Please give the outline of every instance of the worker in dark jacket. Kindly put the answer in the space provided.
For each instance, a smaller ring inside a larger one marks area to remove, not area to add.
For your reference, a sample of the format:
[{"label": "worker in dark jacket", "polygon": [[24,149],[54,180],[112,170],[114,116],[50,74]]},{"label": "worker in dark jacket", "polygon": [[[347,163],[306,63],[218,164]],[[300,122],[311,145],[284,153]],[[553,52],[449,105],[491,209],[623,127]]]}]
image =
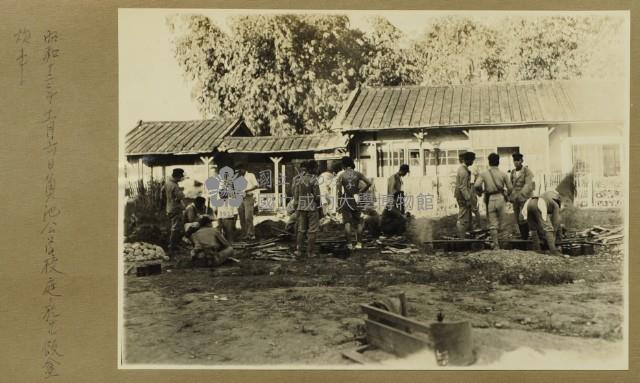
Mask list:
[{"label": "worker in dark jacket", "polygon": [[552,255],[561,255],[556,246],[556,240],[560,240],[560,209],[561,205],[560,196],[556,190],[544,192],[540,197],[531,197],[525,203],[521,212],[527,221],[533,243],[533,249],[537,251],[541,250],[540,243],[540,237],[544,238]]},{"label": "worker in dark jacket", "polygon": [[515,168],[510,171],[510,178],[513,186],[513,190],[509,198],[513,206],[514,215],[519,229],[520,234],[522,239],[527,240],[529,236],[529,229],[527,223],[522,214],[522,209],[524,204],[528,198],[532,197],[535,186],[533,173],[528,167],[523,165],[523,155],[520,153],[514,153],[512,156]]},{"label": "worker in dark jacket", "polygon": [[185,196],[182,189],[179,185],[185,178],[184,170],[180,168],[174,168],[171,176],[166,181],[164,187],[164,196],[166,200],[166,213],[171,223],[171,229],[169,243],[169,250],[177,250],[184,229],[183,214],[184,207],[183,200]]},{"label": "worker in dark jacket", "polygon": [[500,156],[495,153],[491,153],[488,157],[489,167],[486,171],[481,172],[474,185],[477,192],[484,190],[484,200],[486,205],[489,224],[489,229],[492,240],[492,247],[499,250],[499,239],[504,235],[504,229],[506,206],[506,196],[510,194],[512,189],[511,182],[507,174],[498,169]]},{"label": "worker in dark jacket", "polygon": [[471,152],[465,152],[462,157],[463,162],[457,170],[454,194],[454,196],[457,202],[459,211],[456,226],[459,238],[464,238],[466,232],[470,231],[472,227],[472,216],[473,204],[475,200],[473,196],[473,192],[471,180],[471,172],[469,167],[472,166],[475,160],[475,153]]},{"label": "worker in dark jacket", "polygon": [[301,173],[294,178],[293,187],[293,199],[297,217],[297,245],[296,256],[301,256],[304,245],[305,235],[307,235],[307,256],[311,257],[315,256],[315,243],[316,237],[319,227],[320,211],[322,207],[321,203],[320,190],[317,175],[318,163],[313,160],[305,162],[302,166]]}]

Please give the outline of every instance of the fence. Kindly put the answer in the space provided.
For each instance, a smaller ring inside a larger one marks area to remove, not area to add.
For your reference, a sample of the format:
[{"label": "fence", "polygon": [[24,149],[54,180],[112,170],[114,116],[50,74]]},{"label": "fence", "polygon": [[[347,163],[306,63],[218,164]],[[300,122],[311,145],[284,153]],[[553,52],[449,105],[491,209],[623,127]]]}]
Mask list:
[{"label": "fence", "polygon": [[[587,174],[566,175],[555,173],[553,174],[540,174],[536,176],[534,194],[538,195],[548,190],[559,188],[563,194],[575,193],[574,206],[582,208],[618,208],[623,206],[624,196],[624,185],[622,177],[600,177]],[[405,202],[406,210],[417,216],[443,216],[457,213],[457,203],[454,197],[455,179],[455,174],[447,174],[438,177],[432,176],[406,177],[403,182],[403,188],[405,192]],[[384,209],[387,191],[387,178],[378,177],[373,179],[375,200],[374,206],[379,210]],[[275,193],[261,193],[259,204],[259,209],[264,212],[274,212],[275,200]],[[479,203],[480,212],[484,214],[484,203]],[[507,211],[511,213],[512,205],[507,203]],[[285,206],[287,202],[283,199],[280,206]]]}]

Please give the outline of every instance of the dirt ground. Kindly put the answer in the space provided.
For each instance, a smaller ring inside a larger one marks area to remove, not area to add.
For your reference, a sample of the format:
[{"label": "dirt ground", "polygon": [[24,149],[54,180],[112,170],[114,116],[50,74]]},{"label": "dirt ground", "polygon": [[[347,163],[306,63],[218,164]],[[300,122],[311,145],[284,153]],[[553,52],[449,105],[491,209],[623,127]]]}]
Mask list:
[{"label": "dirt ground", "polygon": [[[521,251],[484,251],[476,253],[384,254],[374,248],[361,250],[344,259],[325,256],[288,262],[255,260],[245,254],[238,265],[226,265],[213,270],[202,268],[166,268],[161,275],[143,277],[125,276],[124,315],[125,362],[131,364],[165,364],[227,366],[250,365],[334,365],[348,367],[353,364],[341,356],[341,351],[351,350],[360,345],[364,332],[364,318],[359,305],[404,292],[408,300],[408,316],[426,323],[433,322],[440,310],[448,321],[469,320],[473,327],[474,342],[478,355],[477,366],[503,365],[519,355],[546,366],[549,360],[540,355],[552,355],[557,364],[558,352],[574,355],[576,360],[584,361],[586,350],[600,353],[603,358],[619,355],[622,339],[623,311],[622,252],[618,247],[600,248],[596,255],[566,258]],[[386,355],[377,359],[386,359],[381,366],[392,368],[407,362]],[[427,368],[434,366],[431,355],[409,361]]]}]

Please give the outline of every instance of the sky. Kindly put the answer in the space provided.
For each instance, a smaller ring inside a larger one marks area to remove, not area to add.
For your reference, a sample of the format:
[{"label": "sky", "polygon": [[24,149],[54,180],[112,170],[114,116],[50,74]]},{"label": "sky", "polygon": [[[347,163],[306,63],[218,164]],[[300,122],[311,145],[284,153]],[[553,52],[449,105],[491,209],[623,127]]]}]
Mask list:
[{"label": "sky", "polygon": [[[178,13],[192,13],[203,14],[213,19],[223,29],[227,29],[227,19],[231,16],[252,14],[301,13],[294,10],[205,10],[191,9],[187,10],[173,9],[119,9],[119,119],[121,143],[126,132],[134,128],[138,121],[181,120],[201,119],[195,103],[191,100],[190,87],[172,54],[171,34],[166,23],[166,16]],[[447,15],[455,15],[469,17],[479,21],[491,23],[504,16],[525,13],[481,11],[470,12],[436,11],[350,11],[341,10],[337,11],[308,11],[318,13],[347,14],[353,26],[366,31],[367,27],[366,20],[373,15],[384,16],[410,38],[418,36],[434,19]],[[536,12],[536,15],[556,15],[560,13]]]}]

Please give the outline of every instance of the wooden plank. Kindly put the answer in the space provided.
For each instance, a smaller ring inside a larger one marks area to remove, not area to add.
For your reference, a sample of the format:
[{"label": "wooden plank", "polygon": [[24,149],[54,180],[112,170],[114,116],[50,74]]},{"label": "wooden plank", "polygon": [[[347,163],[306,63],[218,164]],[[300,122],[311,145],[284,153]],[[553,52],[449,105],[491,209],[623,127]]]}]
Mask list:
[{"label": "wooden plank", "polygon": [[364,355],[363,352],[371,348],[370,344],[356,348],[355,350],[351,350],[342,352],[342,356],[355,362],[361,364],[370,364],[376,363],[380,362],[376,360]]},{"label": "wooden plank", "polygon": [[370,126],[372,128],[376,128],[380,127],[386,110],[389,106],[390,101],[392,93],[392,89],[384,89],[383,94],[382,100],[380,101],[380,105],[378,106],[374,116],[372,119]]},{"label": "wooden plank", "polygon": [[430,125],[440,125],[440,118],[444,101],[445,87],[437,87],[432,112],[429,121]]},{"label": "wooden plank", "polygon": [[369,91],[368,89],[363,89],[358,95],[351,109],[345,118],[344,122],[347,127],[351,127],[356,116],[366,97],[365,93]]},{"label": "wooden plank", "polygon": [[462,90],[459,120],[460,124],[468,124],[471,120],[470,116],[471,110],[471,88],[463,85]]},{"label": "wooden plank", "polygon": [[362,127],[362,122],[365,116],[369,111],[375,97],[377,91],[373,89],[366,89],[366,95],[351,125],[351,127]]},{"label": "wooden plank", "polygon": [[499,100],[498,89],[496,85],[492,85],[489,87],[490,107],[490,117],[492,122],[499,123],[504,122],[501,117],[500,107]]},{"label": "wooden plank", "polygon": [[400,119],[400,126],[410,126],[411,117],[412,117],[414,109],[416,105],[419,92],[419,88],[412,87],[406,89],[409,91],[409,95],[406,101],[406,106],[405,104],[404,110]]},{"label": "wooden plank", "polygon": [[411,119],[409,124],[412,126],[420,126],[421,115],[424,108],[429,87],[421,87],[419,93],[414,109],[412,113]]},{"label": "wooden plank", "polygon": [[523,120],[523,118],[515,87],[516,86],[512,85],[508,87],[508,91],[509,103],[511,111],[512,121],[519,122]]},{"label": "wooden plank", "polygon": [[491,122],[490,108],[490,104],[489,87],[485,85],[480,86],[480,119],[483,123],[487,123]]},{"label": "wooden plank", "polygon": [[524,91],[524,87],[520,85],[516,85],[515,88],[518,100],[521,110],[523,121],[531,121],[531,113],[530,109],[526,95]]},{"label": "wooden plank", "polygon": [[173,123],[166,123],[163,129],[154,132],[154,138],[148,142],[147,150],[155,152],[173,151],[173,144],[184,132],[188,130],[190,123],[185,121]]},{"label": "wooden plank", "polygon": [[460,124],[460,114],[462,99],[462,92],[463,88],[460,86],[456,86],[452,89],[454,89],[452,99],[452,105],[450,115],[450,124],[455,125]]},{"label": "wooden plank", "polygon": [[384,89],[376,90],[374,98],[369,109],[363,119],[360,126],[365,127],[363,128],[368,128],[372,127],[372,122],[374,121],[375,117],[378,113],[378,110],[381,106],[384,94]]},{"label": "wooden plank", "polygon": [[470,115],[470,123],[477,123],[481,122],[480,105],[480,88],[477,86],[471,86],[471,92]]},{"label": "wooden plank", "polygon": [[401,357],[407,356],[430,347],[426,340],[377,322],[365,319],[367,335],[367,340],[369,344],[382,350]]},{"label": "wooden plank", "polygon": [[397,314],[371,306],[372,305],[361,304],[361,308],[364,313],[368,315],[370,319],[382,320],[396,324],[394,327],[401,328],[409,328],[413,332],[429,333],[429,325],[420,322]]},{"label": "wooden plank", "polygon": [[380,127],[385,128],[390,127],[393,116],[400,97],[400,90],[392,89],[391,92],[392,92],[388,107],[386,109]]},{"label": "wooden plank", "polygon": [[390,123],[392,127],[396,127],[401,126],[401,120],[404,110],[407,106],[407,103],[410,92],[410,89],[404,88],[400,88],[400,94],[397,105],[395,109]]},{"label": "wooden plank", "polygon": [[[230,131],[233,125],[230,125],[229,121],[225,121],[212,125],[205,124],[197,127],[200,132],[197,132],[190,137],[188,142],[185,142],[182,146],[184,150],[193,150],[197,149],[201,150],[206,148],[211,150],[218,146],[228,131]],[[202,129],[206,130],[204,134],[201,133]]]},{"label": "wooden plank", "polygon": [[509,122],[513,121],[511,113],[509,106],[509,99],[507,90],[506,86],[500,85],[498,95],[500,107],[500,112],[502,121]]},{"label": "wooden plank", "polygon": [[450,124],[451,118],[451,113],[453,97],[453,87],[449,86],[445,88],[443,100],[443,104],[440,119],[440,124],[446,126]]},{"label": "wooden plank", "polygon": [[531,111],[531,116],[534,121],[543,121],[543,116],[540,104],[539,104],[535,88],[533,84],[526,85],[526,93],[528,97],[529,104]]},{"label": "wooden plank", "polygon": [[436,87],[429,87],[428,92],[423,110],[420,119],[420,126],[424,127],[429,125],[430,118],[432,111],[434,103],[435,94],[437,89]]}]

